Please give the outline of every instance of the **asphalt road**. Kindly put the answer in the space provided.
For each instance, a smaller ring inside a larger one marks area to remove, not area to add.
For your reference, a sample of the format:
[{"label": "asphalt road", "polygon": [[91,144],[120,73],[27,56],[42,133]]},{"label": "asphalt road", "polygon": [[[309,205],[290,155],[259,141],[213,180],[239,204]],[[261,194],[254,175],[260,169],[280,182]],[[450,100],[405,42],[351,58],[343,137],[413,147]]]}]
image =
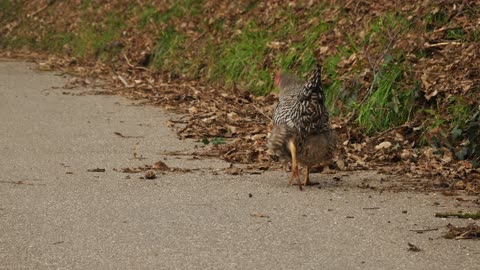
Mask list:
[{"label": "asphalt road", "polygon": [[[178,140],[165,123],[170,116],[158,108],[132,105],[132,101],[113,96],[67,95],[62,88],[67,79],[52,73],[35,71],[35,65],[2,60],[0,67],[0,269],[480,269],[480,243],[476,241],[443,239],[447,224],[463,225],[472,221],[434,218],[434,212],[458,210],[455,200],[442,195],[432,194],[380,192],[356,187],[359,181],[375,181],[382,177],[373,172],[354,172],[336,175],[341,180],[334,180],[332,175],[313,174],[312,180],[320,183],[301,192],[295,187],[285,187],[289,177],[283,172],[274,171],[258,175],[231,176],[221,172],[228,164],[215,159],[193,160],[188,157],[164,155],[166,151],[182,150],[191,151],[196,142]],[[189,173],[173,172],[164,174],[153,180],[140,179],[141,174],[119,173],[120,168],[152,164],[159,160],[173,167],[199,169]],[[419,252],[409,251],[408,242],[420,248]],[[412,230],[439,229],[418,234]],[[96,168],[104,168],[106,172],[87,172]],[[70,93],[81,93],[82,89],[74,89]],[[134,137],[120,137],[115,132]]]}]

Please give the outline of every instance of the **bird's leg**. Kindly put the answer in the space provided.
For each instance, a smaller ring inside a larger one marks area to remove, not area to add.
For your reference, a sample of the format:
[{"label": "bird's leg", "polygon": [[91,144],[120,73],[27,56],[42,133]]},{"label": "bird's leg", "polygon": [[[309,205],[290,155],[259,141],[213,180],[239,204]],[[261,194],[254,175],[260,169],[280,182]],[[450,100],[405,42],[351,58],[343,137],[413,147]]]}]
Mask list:
[{"label": "bird's leg", "polygon": [[303,185],[305,186],[310,185],[309,178],[310,167],[308,166],[307,166],[305,171],[304,180],[304,181]]},{"label": "bird's leg", "polygon": [[292,159],[292,173],[289,181],[288,186],[292,185],[294,179],[295,179],[299,182],[298,183],[300,190],[302,190],[302,184],[300,178],[297,160],[297,154],[294,140],[292,139],[291,139],[288,144],[288,147],[291,153]]}]

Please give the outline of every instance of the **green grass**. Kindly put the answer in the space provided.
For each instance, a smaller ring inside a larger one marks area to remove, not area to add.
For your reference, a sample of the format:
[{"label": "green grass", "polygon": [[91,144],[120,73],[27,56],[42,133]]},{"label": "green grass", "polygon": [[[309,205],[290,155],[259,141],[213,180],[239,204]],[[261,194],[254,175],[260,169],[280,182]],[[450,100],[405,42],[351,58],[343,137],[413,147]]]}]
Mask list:
[{"label": "green grass", "polygon": [[480,41],[480,29],[476,29],[478,30],[474,30],[471,34],[471,40],[475,42],[476,42]]},{"label": "green grass", "polygon": [[[430,142],[426,139],[432,130],[439,128],[442,130],[442,127],[448,122],[437,110],[430,108],[422,108],[424,109],[419,109],[417,113],[421,113],[427,116],[421,125],[421,133],[420,137],[419,144],[423,146],[428,145]],[[444,132],[443,138],[432,138],[434,141],[432,146],[436,147],[440,145],[440,141],[444,140],[447,136]]]},{"label": "green grass", "polygon": [[21,6],[17,1],[9,0],[0,0],[0,11],[1,9],[0,15],[0,19],[12,19],[16,17],[17,13],[21,11]]},{"label": "green grass", "polygon": [[348,91],[344,88],[343,83],[340,78],[338,78],[337,66],[343,58],[347,58],[351,55],[351,51],[345,48],[339,48],[338,53],[334,55],[327,57],[322,64],[323,77],[327,77],[327,79],[333,83],[326,85],[324,83],[326,102],[325,100],[326,104],[329,111],[333,116],[338,115],[342,112],[342,108],[339,105],[339,100],[344,105],[349,108],[351,108],[356,97],[356,96],[352,91]]},{"label": "green grass", "polygon": [[[0,21],[2,24],[1,29],[6,23],[11,21],[18,17],[24,16],[21,7],[23,6],[16,1],[10,0],[0,0]],[[8,47],[19,48],[31,42],[31,38],[27,36],[21,37],[8,37],[10,36],[4,37],[0,32],[0,48],[10,48]]]},{"label": "green grass", "polygon": [[364,36],[364,39],[360,45],[363,46],[367,46],[376,45],[384,48],[389,45],[390,41],[394,38],[394,35],[398,33],[405,32],[408,28],[410,24],[407,19],[400,15],[393,13],[387,13],[386,15],[373,19],[369,25],[369,29]]},{"label": "green grass", "polygon": [[203,0],[182,0],[178,1],[172,1],[172,5],[165,11],[159,13],[153,6],[148,6],[143,10],[141,16],[140,25],[144,25],[148,22],[149,18],[153,18],[155,22],[162,22],[166,23],[170,22],[173,18],[179,18],[185,16],[190,16],[194,17],[200,15],[203,10]]},{"label": "green grass", "polygon": [[119,42],[121,35],[121,33],[125,27],[125,24],[122,19],[115,14],[112,13],[106,18],[103,24],[96,26],[87,25],[74,35],[68,34],[60,35],[53,41],[58,44],[66,42],[71,48],[74,55],[78,57],[95,56],[105,61],[109,60],[120,52],[121,48]]},{"label": "green grass", "polygon": [[[409,31],[413,26],[405,17],[395,13],[388,13],[383,16],[378,17],[372,20],[368,26],[368,31],[364,33],[364,38],[359,42],[353,36],[347,39],[352,52],[361,53],[364,48],[368,48],[368,53],[370,57],[369,61],[378,61],[375,59],[380,59],[380,63],[372,62],[366,63],[358,62],[357,65],[360,66],[368,64],[372,67],[373,78],[367,96],[363,97],[363,101],[358,101],[356,96],[346,97],[347,101],[347,108],[354,109],[358,112],[356,121],[368,134],[372,134],[383,131],[389,128],[401,125],[408,121],[416,109],[415,102],[417,96],[421,85],[417,81],[410,85],[403,85],[404,73],[409,73],[405,63],[404,54],[402,50],[394,49],[391,45],[392,40],[399,34]],[[375,70],[376,64],[380,64],[377,71]],[[418,51],[419,55],[423,52]]]},{"label": "green grass", "polygon": [[434,9],[432,12],[427,15],[424,20],[425,22],[426,31],[432,31],[437,28],[439,28],[445,25],[449,22],[449,17],[446,12],[440,9],[439,10]]},{"label": "green grass", "polygon": [[140,29],[144,29],[150,22],[154,22],[152,23],[158,22],[159,18],[159,13],[154,6],[148,6],[144,8],[140,13],[138,21],[138,25]]},{"label": "green grass", "polygon": [[470,120],[475,110],[475,106],[471,105],[464,97],[460,96],[450,97],[449,105],[447,111],[451,118],[450,122],[452,126],[455,126],[464,128]]},{"label": "green grass", "polygon": [[448,114],[452,117],[449,119],[450,133],[448,138],[453,145],[458,145],[464,138],[468,138],[468,142],[463,144],[455,153],[458,159],[462,160],[471,157],[477,156],[474,165],[479,165],[480,157],[480,136],[479,132],[480,122],[480,112],[476,107],[472,105],[463,97],[460,96],[450,97],[450,106],[448,106]]},{"label": "green grass", "polygon": [[468,140],[468,144],[462,146],[460,150],[456,152],[457,159],[467,159],[471,160],[474,167],[480,167],[480,136],[479,132],[480,128],[480,109],[478,108],[471,112],[473,113],[469,115],[470,117],[466,123],[462,132]]},{"label": "green grass", "polygon": [[218,59],[213,67],[210,79],[219,80],[225,80],[228,86],[236,83],[240,83],[241,87],[249,90],[257,94],[264,94],[268,91],[272,84],[271,74],[263,68],[261,64],[268,51],[267,44],[269,40],[267,32],[261,29],[253,22],[249,22],[243,30],[237,35],[231,39],[223,41],[219,48],[212,47],[211,49],[219,51]]},{"label": "green grass", "polygon": [[201,14],[203,10],[203,6],[204,0],[182,0],[184,1],[179,1],[185,13],[193,17],[200,15],[202,15]]},{"label": "green grass", "polygon": [[364,103],[358,105],[358,112],[357,123],[366,130],[367,133],[371,134],[375,132],[379,132],[389,128],[401,125],[407,121],[410,117],[415,108],[415,104],[414,100],[418,90],[417,88],[405,89],[400,83],[402,79],[403,67],[398,63],[391,62],[383,65],[382,69],[375,75],[371,93],[366,99]]},{"label": "green grass", "polygon": [[161,70],[170,70],[170,72],[181,72],[181,71],[186,63],[184,58],[181,57],[181,52],[184,48],[185,38],[183,34],[177,32],[173,27],[170,26],[164,29],[158,38],[153,61],[153,65],[156,69]]},{"label": "green grass", "polygon": [[[480,109],[469,103],[465,97],[459,96],[450,96],[445,102],[449,104],[446,108],[448,117],[446,117],[437,109],[432,108],[420,110],[428,115],[424,123],[422,124],[423,132],[420,138],[420,145],[430,145],[437,148],[446,147],[450,149],[459,160],[469,159],[474,167],[480,167]],[[434,136],[428,135],[433,129],[438,129]],[[430,137],[430,141],[427,141],[427,137]]]},{"label": "green grass", "polygon": [[81,6],[79,7],[83,10],[86,10],[90,5],[91,7],[92,1],[93,0],[83,0]]},{"label": "green grass", "polygon": [[[35,38],[24,33],[14,37],[10,37],[0,40],[0,46],[14,48],[30,47],[51,53],[66,53],[65,48],[68,47],[71,54],[78,57],[90,57],[94,56],[104,61],[108,61],[118,54],[121,49],[119,41],[125,26],[124,18],[115,13],[111,13],[100,23],[93,25],[90,20],[92,15],[90,13],[81,20],[82,25],[77,32],[64,32],[54,29],[49,29],[40,34],[40,38]],[[4,0],[0,3],[0,7],[10,11],[15,10],[19,11],[18,4],[13,4],[13,2]],[[83,3],[84,9],[92,3],[88,1]],[[28,28],[32,27],[26,23],[20,27]]]},{"label": "green grass", "polygon": [[64,49],[64,45],[69,44],[74,38],[74,34],[72,33],[60,33],[50,30],[45,34],[45,38],[42,39],[38,42],[37,46],[43,50],[46,51],[53,53],[61,53]]},{"label": "green grass", "polygon": [[463,29],[450,29],[452,30],[448,30],[446,33],[445,39],[450,40],[461,40],[465,39],[466,35]]},{"label": "green grass", "polygon": [[[278,60],[281,68],[287,70],[292,69],[296,69],[299,74],[304,74],[312,70],[317,60],[314,52],[317,48],[318,44],[316,43],[321,34],[325,32],[330,29],[330,25],[320,22],[315,24],[304,30],[303,39],[299,41],[293,43],[285,54],[279,55]],[[279,37],[280,41],[283,37]]]}]

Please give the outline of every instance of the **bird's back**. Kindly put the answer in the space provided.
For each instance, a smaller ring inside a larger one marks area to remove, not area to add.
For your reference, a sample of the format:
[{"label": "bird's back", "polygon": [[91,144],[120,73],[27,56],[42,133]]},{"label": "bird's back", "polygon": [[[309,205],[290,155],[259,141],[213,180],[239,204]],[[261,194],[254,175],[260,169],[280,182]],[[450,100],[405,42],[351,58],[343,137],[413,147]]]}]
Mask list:
[{"label": "bird's back", "polygon": [[279,86],[280,90],[279,101],[274,112],[273,121],[276,126],[286,125],[293,132],[295,132],[302,136],[319,133],[326,129],[329,129],[329,116],[324,104],[324,99],[323,90],[321,84],[321,77],[320,68],[316,68],[307,81],[305,82],[289,74],[282,78]]}]

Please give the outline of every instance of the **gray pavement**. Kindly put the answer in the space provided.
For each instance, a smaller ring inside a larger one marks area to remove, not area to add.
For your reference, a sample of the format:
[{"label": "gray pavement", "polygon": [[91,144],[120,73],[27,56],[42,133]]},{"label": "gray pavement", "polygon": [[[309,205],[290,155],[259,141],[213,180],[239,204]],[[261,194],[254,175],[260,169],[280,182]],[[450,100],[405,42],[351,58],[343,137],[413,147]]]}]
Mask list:
[{"label": "gray pavement", "polygon": [[[312,180],[320,183],[301,192],[295,187],[286,187],[288,176],[283,172],[273,171],[258,175],[231,176],[220,171],[229,165],[216,159],[194,160],[189,158],[164,155],[166,151],[183,150],[192,151],[197,143],[190,141],[179,141],[165,124],[170,116],[157,107],[132,106],[132,101],[113,96],[69,95],[62,94],[66,78],[46,72],[35,71],[35,65],[2,60],[0,67],[0,269],[480,269],[480,242],[442,239],[446,224],[464,225],[472,221],[434,218],[433,214],[438,211],[459,210],[454,199],[435,194],[380,192],[357,188],[359,181],[376,181],[382,177],[373,172],[353,172],[337,175],[341,180],[334,180],[332,175],[313,174]],[[166,173],[153,180],[138,179],[142,174],[126,174],[117,171],[122,168],[151,164],[159,160],[170,166],[200,169],[189,173]],[[416,245],[421,251],[408,251],[408,243]],[[410,230],[439,228],[420,234]],[[114,135],[115,131],[127,136],[140,136],[133,138],[124,138]],[[86,172],[95,168],[106,168],[105,172]],[[134,159],[134,153],[145,158],[141,160]],[[77,89],[68,92],[78,93],[82,91]]]}]

